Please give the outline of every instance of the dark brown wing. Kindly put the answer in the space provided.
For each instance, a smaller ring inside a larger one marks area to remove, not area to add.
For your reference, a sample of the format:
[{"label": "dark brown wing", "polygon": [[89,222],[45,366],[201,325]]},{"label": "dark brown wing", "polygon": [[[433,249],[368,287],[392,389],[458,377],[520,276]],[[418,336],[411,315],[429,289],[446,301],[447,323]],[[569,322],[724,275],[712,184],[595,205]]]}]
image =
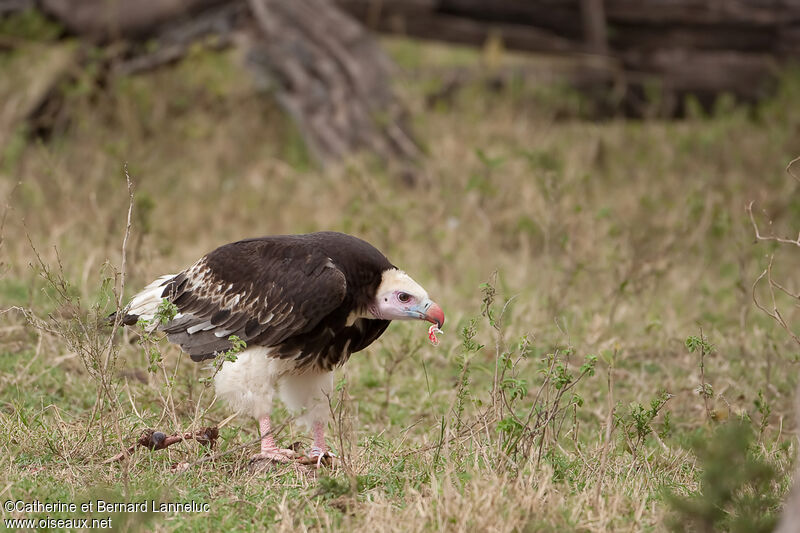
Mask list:
[{"label": "dark brown wing", "polygon": [[171,342],[177,343],[197,362],[231,348],[230,336],[235,335],[250,345],[275,346],[290,337],[310,331],[324,318],[343,303],[347,288],[344,274],[323,251],[302,242],[264,238],[237,242],[220,247],[168,282],[162,295],[177,306],[178,312],[174,319],[162,327]]}]

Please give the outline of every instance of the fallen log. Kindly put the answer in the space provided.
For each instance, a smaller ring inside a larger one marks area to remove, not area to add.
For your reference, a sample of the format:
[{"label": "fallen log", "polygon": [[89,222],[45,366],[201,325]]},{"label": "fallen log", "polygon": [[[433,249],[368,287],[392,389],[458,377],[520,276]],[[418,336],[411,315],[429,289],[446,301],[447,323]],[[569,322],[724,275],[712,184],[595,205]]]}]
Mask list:
[{"label": "fallen log", "polygon": [[[583,36],[581,11],[586,8],[585,0],[443,0],[335,0],[349,12],[363,12],[368,9],[374,16],[437,14],[463,17],[488,23],[507,23],[546,28],[572,38]],[[670,25],[702,25],[706,26],[735,25],[746,27],[757,26],[775,26],[800,22],[800,2],[796,0],[603,0],[603,8],[608,24],[626,23],[661,26]]]},{"label": "fallen log", "polygon": [[74,34],[96,42],[103,43],[122,38],[131,39],[146,38],[158,33],[163,26],[181,20],[190,19],[203,11],[229,4],[229,0],[157,0],[119,1],[85,0],[81,1],[71,0],[39,0],[40,9],[57,20]]},{"label": "fallen log", "polygon": [[69,32],[90,43],[114,44],[115,56],[106,58],[105,65],[111,75],[129,75],[156,68],[182,59],[193,45],[199,42],[216,49],[232,46],[246,46],[247,66],[253,71],[256,82],[270,91],[298,125],[313,156],[323,165],[332,163],[359,151],[371,151],[385,161],[401,162],[400,174],[407,182],[416,180],[415,163],[421,152],[407,123],[407,112],[391,89],[392,65],[368,31],[328,0],[131,0],[108,1],[104,0],[0,0],[0,15],[14,13],[34,6],[63,24]]},{"label": "fallen log", "polygon": [[[586,53],[616,59],[608,65],[619,70],[612,77],[624,85],[623,109],[637,116],[642,106],[636,101],[653,86],[659,86],[665,103],[661,111],[667,115],[680,114],[680,103],[686,94],[697,95],[702,103],[712,103],[718,94],[729,93],[744,101],[755,101],[770,93],[781,63],[800,56],[800,0],[604,0],[498,0],[491,2],[476,0],[336,0],[349,13],[377,31],[479,46],[498,40],[508,49],[575,57]],[[598,80],[598,84],[587,87],[590,93],[596,93],[607,85],[607,80]]]},{"label": "fallen log", "polygon": [[[642,115],[653,85],[662,88],[662,116],[679,114],[684,94],[693,94],[709,104],[721,93],[729,93],[744,101],[755,101],[769,93],[781,64],[788,59],[800,57],[800,0],[493,0],[292,0],[117,0],[0,0],[0,16],[35,6],[64,24],[72,32],[92,42],[114,42],[117,54],[107,62],[111,75],[131,75],[180,60],[197,41],[215,49],[238,45],[247,48],[246,62],[259,86],[271,91],[297,124],[313,156],[322,164],[332,163],[353,152],[367,149],[387,161],[402,161],[405,168],[412,169],[421,152],[407,124],[407,111],[391,91],[393,67],[364,26],[384,32],[479,46],[498,41],[506,48],[577,58],[589,54],[608,59],[604,73],[571,74],[563,80],[595,97],[613,85],[614,99],[627,114]],[[414,171],[400,174],[413,178]]]},{"label": "fallen log", "polygon": [[[325,0],[248,0],[258,29],[249,54],[250,64],[263,70],[278,89],[277,99],[299,125],[313,153],[323,162],[339,159],[349,153],[366,148],[388,160],[413,160],[421,154],[405,123],[405,111],[394,96],[389,83],[392,69],[391,62],[363,27]],[[375,119],[379,114],[382,118],[382,125]]]}]

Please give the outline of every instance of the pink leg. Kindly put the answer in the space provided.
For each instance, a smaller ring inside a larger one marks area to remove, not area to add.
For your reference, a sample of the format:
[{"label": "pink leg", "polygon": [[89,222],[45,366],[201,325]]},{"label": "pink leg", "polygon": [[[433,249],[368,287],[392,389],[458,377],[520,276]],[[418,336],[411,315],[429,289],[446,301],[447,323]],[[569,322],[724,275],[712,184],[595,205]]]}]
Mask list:
[{"label": "pink leg", "polygon": [[264,453],[272,451],[276,448],[274,437],[271,433],[271,422],[269,416],[265,416],[258,420],[261,438],[261,452]]},{"label": "pink leg", "polygon": [[324,422],[316,421],[313,425],[313,437],[314,441],[310,453],[310,457],[315,458],[324,456],[327,452],[324,436],[325,426]]},{"label": "pink leg", "polygon": [[325,422],[318,421],[314,423],[312,428],[314,441],[313,445],[308,456],[311,460],[316,460],[316,466],[319,467],[323,465],[330,466],[331,464],[331,458],[336,456],[329,451],[325,443],[324,434],[326,426]]},{"label": "pink leg", "polygon": [[259,419],[259,426],[261,438],[260,453],[253,457],[254,460],[264,459],[268,459],[279,462],[287,462],[297,455],[293,450],[277,448],[274,437],[271,432],[271,424],[269,416],[266,415]]}]

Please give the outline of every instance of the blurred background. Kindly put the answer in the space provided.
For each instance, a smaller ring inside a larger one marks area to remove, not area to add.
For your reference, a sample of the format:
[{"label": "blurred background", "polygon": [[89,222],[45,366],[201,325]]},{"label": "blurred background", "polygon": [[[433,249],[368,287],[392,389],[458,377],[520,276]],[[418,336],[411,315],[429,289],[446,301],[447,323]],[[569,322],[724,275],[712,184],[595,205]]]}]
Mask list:
[{"label": "blurred background", "polygon": [[[222,243],[259,235],[338,229],[367,239],[427,288],[448,314],[447,332],[439,349],[423,346],[425,331],[397,324],[366,354],[356,355],[342,372],[359,407],[358,438],[382,433],[384,451],[436,442],[470,353],[474,396],[467,409],[480,412],[479,391],[489,390],[497,346],[518,346],[525,336],[534,348],[517,367],[528,400],[536,394],[540,357],[566,348],[579,356],[566,364],[576,372],[587,354],[600,354],[596,378],[580,386],[582,426],[547,458],[547,482],[537,481],[543,499],[531,502],[525,488],[467,512],[463,503],[495,486],[478,459],[453,496],[426,493],[438,470],[423,479],[392,471],[399,485],[361,485],[348,513],[313,499],[305,524],[330,511],[353,530],[379,519],[391,531],[394,506],[430,515],[420,528],[503,513],[510,528],[606,531],[622,525],[662,530],[670,507],[663,488],[699,495],[704,470],[688,444],[729,418],[752,420],[761,456],[774,470],[769,501],[755,513],[774,521],[789,484],[794,448],[793,402],[800,348],[785,329],[754,305],[755,298],[797,332],[800,252],[795,244],[757,240],[752,220],[764,235],[794,239],[800,229],[799,183],[786,168],[800,153],[800,0],[738,0],[354,0],[0,0],[0,305],[66,320],[72,316],[43,272],[57,268],[68,283],[67,293],[88,305],[109,306],[103,280],[119,267],[129,199],[123,167],[126,163],[135,191],[125,292],[128,296],[159,275],[180,270]],[[33,497],[50,485],[57,494],[77,494],[86,483],[58,469],[47,482],[32,469],[109,454],[69,433],[95,415],[91,371],[56,336],[33,330],[19,314],[4,313],[0,339],[0,410],[9,440],[3,460],[12,492]],[[118,377],[143,405],[122,426],[131,435],[159,419],[161,376],[146,374],[146,355],[126,346]],[[646,422],[644,464],[620,428],[664,389],[670,400]],[[184,361],[173,378],[178,417],[196,415],[198,368]],[[75,445],[62,455],[21,435],[35,428],[65,427],[62,438]],[[499,311],[507,300],[501,334],[485,318],[488,281]],[[700,376],[698,354],[687,349],[688,336],[706,337],[713,346]],[[474,318],[482,350],[464,352],[464,329]],[[627,480],[613,489],[596,477],[599,463]],[[231,496],[201,484],[191,489],[207,498]],[[607,420],[615,420],[611,451],[603,451]],[[92,473],[111,486],[122,483],[116,472]],[[585,487],[605,487],[587,508]],[[224,409],[213,407],[205,423],[225,419]],[[166,363],[178,362],[178,351],[163,346]],[[222,433],[231,442],[244,442],[256,433],[243,435]]]}]

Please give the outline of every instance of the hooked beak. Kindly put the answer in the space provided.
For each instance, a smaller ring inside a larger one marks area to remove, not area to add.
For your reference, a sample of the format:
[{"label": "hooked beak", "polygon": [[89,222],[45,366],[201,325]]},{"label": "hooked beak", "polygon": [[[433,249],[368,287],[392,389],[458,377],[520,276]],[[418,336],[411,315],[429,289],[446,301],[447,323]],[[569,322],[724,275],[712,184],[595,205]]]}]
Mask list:
[{"label": "hooked beak", "polygon": [[443,311],[439,305],[429,299],[424,299],[420,304],[409,309],[409,313],[418,318],[436,324],[437,328],[441,328],[445,321],[445,317]]}]

